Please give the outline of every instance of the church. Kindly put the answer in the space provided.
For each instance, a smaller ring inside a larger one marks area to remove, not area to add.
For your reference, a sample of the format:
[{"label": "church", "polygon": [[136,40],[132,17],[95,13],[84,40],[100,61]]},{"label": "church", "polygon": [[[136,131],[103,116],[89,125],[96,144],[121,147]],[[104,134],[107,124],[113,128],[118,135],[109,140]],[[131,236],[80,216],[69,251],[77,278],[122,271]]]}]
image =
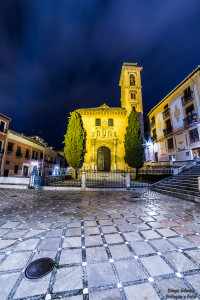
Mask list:
[{"label": "church", "polygon": [[143,133],[143,111],[142,98],[141,75],[142,67],[137,66],[137,63],[124,63],[122,67],[119,85],[121,88],[121,107],[110,107],[105,104],[99,107],[93,108],[79,109],[75,110],[80,114],[84,128],[86,132],[86,151],[83,163],[82,170],[95,170],[99,171],[122,170],[129,167],[124,160],[125,151],[124,146],[124,137],[126,132],[126,128],[128,124],[128,117],[133,107],[139,113],[141,126],[141,130]]}]

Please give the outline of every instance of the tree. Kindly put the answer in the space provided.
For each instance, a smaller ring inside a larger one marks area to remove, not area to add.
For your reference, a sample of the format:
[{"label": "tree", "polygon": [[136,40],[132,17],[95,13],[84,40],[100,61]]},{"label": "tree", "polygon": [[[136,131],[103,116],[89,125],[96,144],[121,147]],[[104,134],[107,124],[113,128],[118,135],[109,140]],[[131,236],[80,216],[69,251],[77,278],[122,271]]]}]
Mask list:
[{"label": "tree", "polygon": [[126,129],[125,139],[124,144],[125,150],[125,154],[124,158],[125,162],[130,166],[128,167],[136,168],[136,180],[138,177],[138,169],[142,167],[143,163],[143,156],[144,152],[143,143],[143,138],[141,132],[139,115],[138,112],[136,112],[134,108],[133,108],[128,118],[128,125]]},{"label": "tree", "polygon": [[71,113],[70,112],[69,123],[68,121],[67,131],[65,135],[65,139],[63,143],[65,144],[64,149],[65,156],[68,163],[70,167],[74,168],[77,173],[77,170],[81,165],[83,159],[83,155],[85,151],[84,146],[85,135],[85,131],[83,128],[81,118],[79,114],[75,111]]}]

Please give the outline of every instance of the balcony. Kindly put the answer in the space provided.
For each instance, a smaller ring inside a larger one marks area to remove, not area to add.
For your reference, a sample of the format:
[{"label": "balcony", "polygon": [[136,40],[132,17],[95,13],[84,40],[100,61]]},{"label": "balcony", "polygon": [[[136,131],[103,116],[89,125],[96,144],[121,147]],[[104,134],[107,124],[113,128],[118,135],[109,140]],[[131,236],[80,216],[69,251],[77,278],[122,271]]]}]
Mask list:
[{"label": "balcony", "polygon": [[28,160],[30,159],[30,155],[27,156],[26,154],[25,159]]},{"label": "balcony", "polygon": [[173,128],[171,127],[167,127],[169,128],[163,129],[164,135],[165,136],[169,135],[173,133]]},{"label": "balcony", "polygon": [[165,109],[163,113],[162,112],[163,116],[163,119],[165,119],[170,116],[170,108],[166,108],[168,109]]},{"label": "balcony", "polygon": [[185,128],[186,127],[192,124],[197,122],[198,121],[197,118],[197,113],[193,113],[192,115],[188,116],[186,117],[188,118],[183,119],[184,123]]},{"label": "balcony", "polygon": [[16,158],[22,158],[22,153],[20,152],[16,152]]},{"label": "balcony", "polygon": [[182,97],[181,98],[183,107],[185,105],[194,99],[193,96],[193,91],[191,91],[189,92]]}]

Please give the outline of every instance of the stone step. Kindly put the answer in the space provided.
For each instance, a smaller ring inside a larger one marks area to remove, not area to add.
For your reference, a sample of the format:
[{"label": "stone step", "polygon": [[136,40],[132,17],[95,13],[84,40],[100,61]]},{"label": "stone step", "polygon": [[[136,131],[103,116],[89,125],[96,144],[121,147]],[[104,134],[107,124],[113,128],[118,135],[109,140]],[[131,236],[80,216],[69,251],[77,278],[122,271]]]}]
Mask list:
[{"label": "stone step", "polygon": [[184,191],[187,193],[194,193],[192,192],[197,193],[195,192],[199,193],[198,186],[199,185],[194,186],[180,185],[176,184],[172,184],[162,183],[164,184],[159,184],[156,186],[164,188],[173,189],[173,190],[175,189],[179,191],[185,190]]},{"label": "stone step", "polygon": [[165,190],[155,187],[153,187],[152,190],[159,193],[168,195],[170,196],[179,198],[185,200],[196,202],[200,202],[200,197],[191,195],[185,195],[184,193],[180,193],[167,190]]},{"label": "stone step", "polygon": [[158,185],[158,188],[165,190],[166,190],[166,189],[171,191],[176,192],[182,193],[189,194],[197,196],[200,196],[200,194],[198,190],[198,189],[193,190],[193,191],[186,189],[186,187],[181,188],[180,186],[174,186],[170,185],[166,186],[165,184],[160,185],[162,184]]}]

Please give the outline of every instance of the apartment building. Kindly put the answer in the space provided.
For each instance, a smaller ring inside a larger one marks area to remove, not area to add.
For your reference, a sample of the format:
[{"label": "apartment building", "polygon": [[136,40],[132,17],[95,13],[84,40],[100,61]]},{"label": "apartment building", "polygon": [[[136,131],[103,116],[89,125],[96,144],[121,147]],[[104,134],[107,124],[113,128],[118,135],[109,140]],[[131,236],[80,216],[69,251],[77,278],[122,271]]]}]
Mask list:
[{"label": "apartment building", "polygon": [[147,124],[145,125],[146,131],[150,133],[148,139],[146,151],[146,161],[159,161],[178,160],[183,161],[192,159],[196,156],[200,156],[200,66],[199,66],[190,74],[165,97],[148,113],[149,129]]},{"label": "apartment building", "polygon": [[41,176],[44,172],[47,175],[51,175],[55,168],[57,174],[60,170],[61,160],[65,158],[61,159],[60,154],[55,151],[45,143],[43,139],[37,136],[25,136],[24,134],[18,133],[12,130],[8,130],[7,137],[7,141],[5,146],[3,170],[2,175],[5,176],[30,176],[33,170],[34,166],[36,166],[39,173]]},{"label": "apartment building", "polygon": [[0,177],[2,173],[2,169],[4,161],[4,151],[7,139],[7,135],[9,124],[9,123],[11,120],[10,118],[0,113]]}]

